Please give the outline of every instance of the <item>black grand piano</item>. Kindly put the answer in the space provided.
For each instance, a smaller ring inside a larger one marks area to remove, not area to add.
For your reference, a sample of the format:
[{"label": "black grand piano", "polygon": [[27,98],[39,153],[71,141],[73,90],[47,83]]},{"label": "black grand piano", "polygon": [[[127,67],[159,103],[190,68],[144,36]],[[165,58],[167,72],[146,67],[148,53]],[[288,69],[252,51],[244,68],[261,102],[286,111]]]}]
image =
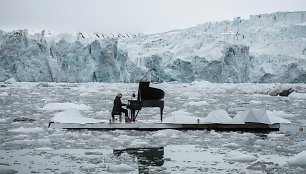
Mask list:
[{"label": "black grand piano", "polygon": [[[131,120],[134,121],[135,121],[138,114],[142,107],[159,107],[160,109],[160,118],[162,122],[163,118],[162,119],[163,114],[164,102],[162,99],[163,99],[165,94],[163,90],[156,88],[149,87],[150,82],[139,82],[139,84],[137,100],[128,100],[127,108],[130,110],[131,116]],[[136,112],[137,110],[137,114]]]}]

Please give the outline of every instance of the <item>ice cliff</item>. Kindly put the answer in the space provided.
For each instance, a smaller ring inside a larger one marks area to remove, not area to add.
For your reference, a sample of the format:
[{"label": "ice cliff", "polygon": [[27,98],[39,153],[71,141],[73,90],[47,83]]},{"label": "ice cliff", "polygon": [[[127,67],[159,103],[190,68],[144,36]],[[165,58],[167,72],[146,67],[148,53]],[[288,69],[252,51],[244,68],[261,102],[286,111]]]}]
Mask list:
[{"label": "ice cliff", "polygon": [[202,24],[195,27],[182,30],[175,30],[164,33],[148,35],[140,35],[122,34],[109,36],[99,33],[60,34],[56,35],[45,31],[35,34],[29,34],[27,30],[23,30],[8,32],[0,31],[0,82],[12,78],[21,81],[38,82],[42,81],[55,82],[136,82],[144,77],[148,80],[157,82],[168,81],[190,82],[197,80],[204,80],[212,82],[229,82],[234,83],[245,82],[268,83],[274,82],[287,83],[306,83],[306,12],[278,12],[278,13],[255,15],[247,19],[236,18],[232,21],[226,21]]}]

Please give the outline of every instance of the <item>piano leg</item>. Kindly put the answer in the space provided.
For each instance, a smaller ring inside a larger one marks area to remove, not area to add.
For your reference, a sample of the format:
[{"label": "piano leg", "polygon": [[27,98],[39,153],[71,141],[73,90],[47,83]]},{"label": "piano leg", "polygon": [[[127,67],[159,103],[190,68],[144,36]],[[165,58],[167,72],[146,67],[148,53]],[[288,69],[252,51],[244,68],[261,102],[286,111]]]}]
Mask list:
[{"label": "piano leg", "polygon": [[131,109],[130,112],[131,110],[131,120],[134,121],[135,121],[135,110]]},{"label": "piano leg", "polygon": [[164,107],[160,107],[160,111],[161,119],[161,123],[163,120],[163,111]]}]

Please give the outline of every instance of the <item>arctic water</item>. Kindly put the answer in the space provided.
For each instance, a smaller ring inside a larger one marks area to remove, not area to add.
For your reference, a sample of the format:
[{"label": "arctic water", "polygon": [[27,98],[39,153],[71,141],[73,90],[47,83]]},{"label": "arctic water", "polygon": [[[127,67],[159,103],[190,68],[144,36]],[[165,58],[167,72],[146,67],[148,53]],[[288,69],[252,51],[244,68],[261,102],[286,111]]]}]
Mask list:
[{"label": "arctic water", "polygon": [[[305,173],[306,159],[305,155],[306,147],[305,134],[306,116],[305,95],[297,93],[288,97],[272,96],[267,94],[277,84],[219,84],[204,82],[150,84],[165,91],[165,99],[164,117],[179,115],[206,117],[209,112],[218,109],[225,109],[232,117],[239,111],[253,108],[270,110],[278,116],[290,120],[291,124],[281,124],[281,131],[256,133],[248,132],[220,132],[204,130],[192,131],[165,130],[155,131],[90,131],[86,130],[70,131],[47,128],[51,118],[60,111],[47,111],[41,109],[48,103],[74,103],[89,106],[90,109],[80,111],[83,116],[98,119],[109,119],[114,97],[118,91],[123,93],[122,101],[127,102],[133,93],[137,93],[138,83],[85,83],[81,84],[67,83],[24,83],[1,84],[0,98],[0,173],[132,173],[257,173]],[[159,108],[142,108],[137,119],[159,120]],[[299,86],[306,87],[305,83]]]}]

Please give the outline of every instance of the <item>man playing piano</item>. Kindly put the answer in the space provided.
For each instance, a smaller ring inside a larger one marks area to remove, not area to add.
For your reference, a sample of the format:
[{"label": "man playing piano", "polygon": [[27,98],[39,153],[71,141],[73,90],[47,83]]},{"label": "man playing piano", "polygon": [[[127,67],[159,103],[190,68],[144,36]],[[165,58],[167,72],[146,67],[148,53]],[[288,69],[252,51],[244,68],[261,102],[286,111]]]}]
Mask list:
[{"label": "man playing piano", "polygon": [[123,104],[121,101],[122,93],[118,93],[115,99],[114,98],[114,103],[112,113],[111,112],[113,123],[114,121],[114,115],[121,115],[122,112],[126,113],[125,114],[125,118],[128,118],[128,110],[121,107],[126,105],[127,104]]}]

